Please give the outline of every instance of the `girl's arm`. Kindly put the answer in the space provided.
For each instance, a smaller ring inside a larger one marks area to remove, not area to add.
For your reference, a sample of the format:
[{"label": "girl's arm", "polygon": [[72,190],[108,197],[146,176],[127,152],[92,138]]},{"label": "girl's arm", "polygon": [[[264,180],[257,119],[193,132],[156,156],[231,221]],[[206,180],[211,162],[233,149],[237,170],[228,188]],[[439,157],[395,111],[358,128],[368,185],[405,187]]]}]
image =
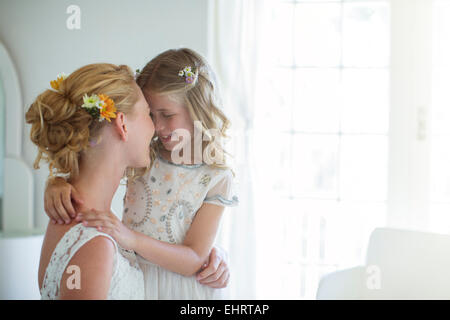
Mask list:
[{"label": "girl's arm", "polygon": [[94,210],[83,214],[76,218],[80,221],[83,220],[83,224],[88,227],[97,227],[101,231],[111,235],[123,248],[133,250],[147,260],[171,271],[187,276],[192,276],[196,274],[207,260],[212,248],[220,222],[224,207],[214,204],[204,203],[200,209],[198,210],[182,244],[172,244],[157,240],[138,232],[128,229],[113,213],[100,213]]},{"label": "girl's arm", "polygon": [[199,283],[206,285],[212,288],[223,288],[227,287],[230,279],[230,271],[228,267],[228,256],[227,252],[223,249],[217,246],[212,248],[208,261],[205,265],[201,272],[198,273],[196,277]]},{"label": "girl's arm", "polygon": [[72,200],[79,204],[83,204],[82,200],[79,196],[77,190],[62,177],[58,177],[54,178],[51,178],[47,180],[46,188],[44,194],[44,209],[51,220],[53,224],[59,224],[70,223],[72,218],[75,218],[76,214],[75,210],[72,204]]},{"label": "girl's arm", "polygon": [[[74,187],[68,183],[62,178],[54,178],[48,182],[45,192],[45,210],[49,218],[62,224],[64,219],[70,222],[70,213],[76,212],[73,208],[71,200],[75,201],[82,205],[83,202]],[[205,266],[197,276],[197,280],[203,284],[213,288],[223,288],[228,285],[230,274],[227,262],[227,254],[223,249],[217,248],[213,248],[210,253]],[[124,226],[118,234],[125,235],[124,238],[131,235],[131,231],[119,222],[116,226]],[[114,221],[115,215],[111,213],[111,221]],[[94,209],[90,213],[99,214]],[[189,240],[189,235],[187,235],[185,240]],[[127,247],[122,242],[121,247]],[[106,213],[102,213],[102,216],[106,216]],[[120,243],[116,235],[116,241]],[[195,226],[193,222],[191,229]],[[196,214],[199,216],[200,211]],[[194,219],[198,221],[201,219]]]},{"label": "girl's arm", "polygon": [[169,270],[182,274],[186,276],[191,276],[198,272],[207,259],[213,245],[220,222],[224,207],[212,204],[204,203],[197,213],[190,227],[182,244],[181,245],[162,242],[136,232],[134,250],[147,260]]}]

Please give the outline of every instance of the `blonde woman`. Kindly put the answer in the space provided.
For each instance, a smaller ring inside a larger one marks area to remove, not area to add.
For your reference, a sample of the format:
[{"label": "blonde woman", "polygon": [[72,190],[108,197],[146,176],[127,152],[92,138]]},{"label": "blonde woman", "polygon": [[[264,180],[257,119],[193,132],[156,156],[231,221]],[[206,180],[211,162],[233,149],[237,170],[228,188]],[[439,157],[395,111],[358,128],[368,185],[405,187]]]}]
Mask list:
[{"label": "blonde woman", "polygon": [[[92,64],[78,69],[65,79],[61,77],[51,83],[54,90],[47,90],[37,97],[26,113],[26,122],[31,125],[31,139],[38,148],[38,155],[35,162],[35,168],[39,168],[39,162],[43,160],[48,161],[51,173],[68,174],[68,180],[78,191],[84,201],[84,205],[77,205],[76,209],[81,211],[92,208],[102,211],[109,210],[113,196],[127,167],[146,167],[150,165],[149,146],[154,133],[153,122],[149,115],[150,109],[140,89],[134,81],[134,75],[128,67],[109,64]],[[111,236],[73,221],[68,225],[48,224],[42,248],[39,269],[39,285],[42,299],[144,299],[144,286],[142,270],[123,256],[117,243]]]},{"label": "blonde woman", "polygon": [[[225,287],[229,279],[229,272],[225,261],[221,262],[214,273],[199,282],[196,276],[212,249],[225,207],[236,205],[239,199],[232,193],[233,174],[226,164],[224,156],[225,152],[221,141],[230,123],[220,109],[217,85],[214,81],[213,72],[202,56],[190,49],[179,49],[165,51],[153,59],[144,67],[137,80],[150,106],[157,136],[152,146],[156,153],[156,157],[149,172],[128,184],[124,205],[123,224],[114,214],[102,212],[84,212],[76,218],[87,226],[97,228],[110,235],[120,244],[135,251],[144,274],[146,299],[223,299],[227,297]],[[193,151],[198,147],[202,149],[202,160],[195,162],[194,152],[184,152],[189,149]],[[201,135],[200,146],[195,146],[195,123]],[[64,187],[52,188],[52,193],[58,199]],[[182,164],[172,157],[180,150],[184,159]],[[67,191],[62,202],[71,202]],[[204,150],[214,150],[211,154]],[[188,134],[180,137],[180,133]]]}]

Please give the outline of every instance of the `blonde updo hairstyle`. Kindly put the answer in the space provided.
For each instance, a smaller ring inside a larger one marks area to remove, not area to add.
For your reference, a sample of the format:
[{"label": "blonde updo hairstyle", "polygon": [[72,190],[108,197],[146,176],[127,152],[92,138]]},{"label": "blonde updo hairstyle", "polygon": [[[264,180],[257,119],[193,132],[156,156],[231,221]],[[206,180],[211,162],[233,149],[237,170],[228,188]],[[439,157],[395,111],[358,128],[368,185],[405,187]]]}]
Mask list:
[{"label": "blonde updo hairstyle", "polygon": [[[190,49],[184,48],[168,50],[158,55],[148,63],[139,74],[136,81],[144,93],[160,94],[167,95],[181,101],[187,108],[191,117],[192,121],[200,121],[202,126],[202,135],[209,135],[208,130],[213,129],[217,129],[221,138],[227,138],[226,132],[230,125],[230,121],[220,109],[221,102],[219,95],[218,88],[213,71],[207,62],[201,55]],[[213,167],[223,168],[227,168],[225,155],[228,154],[224,149],[221,143],[213,139],[210,141],[203,141],[203,150],[214,143],[214,150],[222,154],[223,164],[211,163],[213,161],[202,161],[209,164]],[[186,82],[185,77],[179,76],[179,72],[186,66],[190,66],[196,75],[196,81],[189,83]],[[152,150],[157,153],[164,148],[160,140],[152,141]]]},{"label": "blonde updo hairstyle", "polygon": [[114,101],[117,111],[126,114],[131,114],[134,105],[138,98],[137,88],[135,84],[134,75],[130,68],[124,65],[119,66],[111,64],[102,63],[100,64],[92,64],[82,67],[71,74],[61,83],[58,90],[47,90],[38,96],[29,108],[26,114],[26,122],[31,125],[30,139],[38,148],[38,154],[34,163],[34,168],[38,170],[40,161],[44,160],[49,163],[50,177],[55,173],[66,174],[70,177],[76,177],[79,173],[79,163],[81,154],[90,147],[90,142],[98,141],[103,127],[109,122],[94,120],[90,114],[81,107],[84,95],[105,94]]}]

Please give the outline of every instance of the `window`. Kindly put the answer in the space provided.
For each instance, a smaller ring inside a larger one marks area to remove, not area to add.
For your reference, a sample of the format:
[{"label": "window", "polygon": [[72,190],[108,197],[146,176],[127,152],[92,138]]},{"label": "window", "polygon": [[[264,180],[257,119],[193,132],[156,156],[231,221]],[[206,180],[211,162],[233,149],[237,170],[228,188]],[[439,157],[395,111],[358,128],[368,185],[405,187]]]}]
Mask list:
[{"label": "window", "polygon": [[332,271],[364,263],[365,245],[372,230],[386,224],[388,173],[389,83],[390,76],[389,55],[390,1],[321,1],[280,1],[274,4],[271,24],[273,33],[267,39],[267,60],[263,75],[268,79],[258,93],[254,132],[255,151],[257,162],[255,190],[258,246],[257,291],[261,299],[311,299],[315,297],[320,277]]}]

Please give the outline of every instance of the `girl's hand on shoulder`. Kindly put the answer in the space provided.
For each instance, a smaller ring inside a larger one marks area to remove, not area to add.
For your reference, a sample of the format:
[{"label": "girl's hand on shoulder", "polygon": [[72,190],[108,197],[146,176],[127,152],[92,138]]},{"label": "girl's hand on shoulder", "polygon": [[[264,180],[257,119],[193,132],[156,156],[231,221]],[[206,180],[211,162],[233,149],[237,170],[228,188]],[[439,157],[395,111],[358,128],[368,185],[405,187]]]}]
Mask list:
[{"label": "girl's hand on shoulder", "polygon": [[230,271],[228,265],[228,257],[227,252],[219,247],[213,247],[210,254],[207,262],[203,266],[201,271],[196,276],[198,281],[203,284],[212,288],[224,288],[228,285],[230,277]]},{"label": "girl's hand on shoulder", "polygon": [[71,184],[67,183],[65,179],[60,177],[49,179],[44,194],[44,209],[51,220],[53,224],[60,223],[58,224],[71,223],[71,218],[75,218],[76,212],[72,204],[72,200],[80,204],[83,203],[76,189]]},{"label": "girl's hand on shoulder", "polygon": [[82,213],[79,213],[76,217],[76,221],[82,222],[84,226],[97,228],[98,231],[105,233],[109,235],[114,238],[117,243],[123,248],[127,250],[133,250],[135,242],[135,236],[134,232],[127,227],[119,220],[115,214],[110,211],[108,212],[104,212],[93,209],[90,210]]}]

